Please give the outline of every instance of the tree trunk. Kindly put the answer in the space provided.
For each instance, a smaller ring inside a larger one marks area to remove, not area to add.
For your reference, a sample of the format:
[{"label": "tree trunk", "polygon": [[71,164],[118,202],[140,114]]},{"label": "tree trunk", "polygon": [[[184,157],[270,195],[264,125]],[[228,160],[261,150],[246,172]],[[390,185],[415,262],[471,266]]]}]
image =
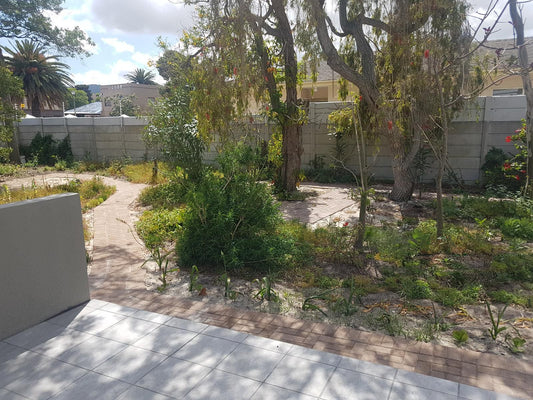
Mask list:
[{"label": "tree trunk", "polygon": [[533,195],[533,185],[532,187],[533,170],[533,89],[529,73],[530,65],[529,65],[527,49],[525,43],[523,18],[517,10],[517,0],[510,0],[509,3],[510,14],[516,34],[516,45],[519,50],[519,61],[521,69],[521,76],[523,85],[524,93],[526,97],[527,107],[525,122],[526,122],[526,138],[527,154],[526,169],[527,173],[525,190]]},{"label": "tree trunk", "polygon": [[34,117],[41,117],[42,115],[41,105],[39,100],[37,96],[36,96],[32,99],[31,103],[32,107],[31,108],[31,112]]},{"label": "tree trunk", "polygon": [[283,43],[283,57],[285,72],[286,104],[286,114],[282,120],[282,132],[283,136],[282,149],[283,164],[281,170],[281,181],[282,189],[287,192],[293,192],[297,190],[298,175],[300,170],[302,149],[300,145],[301,129],[299,110],[297,102],[297,80],[298,68],[294,42],[291,27],[285,9],[284,1],[280,0],[273,0],[272,5],[275,17],[278,23],[279,35],[278,39]]},{"label": "tree trunk", "polygon": [[414,183],[411,174],[409,170],[409,164],[404,161],[397,160],[393,160],[392,167],[393,176],[394,182],[392,190],[389,196],[390,199],[397,202],[404,202],[410,200],[414,189]]}]

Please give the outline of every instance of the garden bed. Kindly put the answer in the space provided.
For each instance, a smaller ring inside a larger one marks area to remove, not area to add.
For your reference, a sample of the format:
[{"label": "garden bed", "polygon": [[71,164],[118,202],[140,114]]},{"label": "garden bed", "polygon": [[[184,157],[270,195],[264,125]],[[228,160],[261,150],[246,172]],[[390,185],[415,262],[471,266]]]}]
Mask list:
[{"label": "garden bed", "polygon": [[[191,290],[191,270],[183,269],[169,274],[165,294],[207,303],[223,304],[234,308],[272,313],[308,320],[319,321],[449,346],[454,346],[529,360],[533,360],[533,284],[530,279],[533,266],[525,264],[515,265],[520,259],[531,259],[533,246],[530,241],[504,236],[494,225],[480,219],[472,221],[464,217],[464,213],[492,205],[475,205],[462,195],[447,195],[447,239],[440,242],[431,236],[433,226],[430,219],[433,212],[431,193],[402,205],[386,200],[386,186],[377,188],[370,210],[373,225],[363,253],[353,254],[349,249],[351,230],[357,214],[357,205],[346,207],[314,224],[315,231],[306,231],[305,236],[312,243],[314,258],[310,264],[272,274],[243,270],[227,271],[201,267]],[[159,272],[155,263],[147,263],[146,285],[149,290],[160,290]],[[310,205],[320,203],[316,196],[329,196],[324,186],[303,201]],[[271,277],[273,299],[266,301],[264,288]],[[494,323],[490,319],[487,304],[493,313]],[[501,322],[497,321],[500,312]]]}]

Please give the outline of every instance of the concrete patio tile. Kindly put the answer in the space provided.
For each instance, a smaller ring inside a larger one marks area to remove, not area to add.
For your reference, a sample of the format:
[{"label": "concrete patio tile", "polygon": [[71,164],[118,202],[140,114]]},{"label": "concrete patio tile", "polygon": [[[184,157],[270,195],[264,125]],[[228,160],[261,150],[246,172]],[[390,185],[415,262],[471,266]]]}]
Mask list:
[{"label": "concrete patio tile", "polygon": [[431,399],[432,400],[457,400],[457,394],[454,395],[436,391],[418,386],[411,385],[399,382],[394,382],[390,395],[389,399],[394,400],[394,399],[425,400]]},{"label": "concrete patio tile", "polygon": [[519,400],[518,398],[499,393],[494,392],[471,386],[463,384],[459,384],[459,396],[461,399],[476,400]]},{"label": "concrete patio tile", "polygon": [[108,304],[110,304],[109,302],[97,299],[91,299],[86,305],[92,308],[98,309],[103,307]]},{"label": "concrete patio tile", "polygon": [[11,360],[22,354],[26,352],[27,350],[14,345],[9,344],[5,342],[0,342],[0,364],[6,361]]},{"label": "concrete patio tile", "polygon": [[[355,398],[370,399],[387,399],[391,389],[393,381],[344,369],[337,369],[333,374],[327,384],[325,389],[321,395],[321,399],[334,400],[350,400]],[[354,396],[355,392],[358,395]]]},{"label": "concrete patio tile", "polygon": [[164,323],[167,325],[173,327],[187,330],[200,333],[206,329],[209,325],[193,321],[174,317]]},{"label": "concrete patio tile", "polygon": [[128,317],[105,329],[98,333],[98,336],[124,343],[131,344],[137,341],[144,336],[160,326],[160,324],[153,323],[145,320]]},{"label": "concrete patio tile", "polygon": [[385,379],[392,380],[396,377],[397,369],[388,366],[377,364],[362,360],[346,357],[342,357],[342,358],[338,366],[340,368],[358,372],[369,375]]},{"label": "concrete patio tile", "polygon": [[173,327],[162,325],[149,333],[137,341],[133,343],[133,346],[163,354],[170,355],[174,353],[191,340],[198,335],[197,333]]},{"label": "concrete patio tile", "polygon": [[307,395],[279,387],[263,383],[253,396],[252,396],[251,400],[315,400],[318,398],[311,396]]},{"label": "concrete patio tile", "polygon": [[196,386],[185,398],[188,400],[230,400],[249,399],[254,394],[261,384],[260,382],[218,370],[214,370],[201,381]]},{"label": "concrete patio tile", "polygon": [[27,400],[27,398],[17,394],[18,393],[11,392],[4,389],[0,389],[0,399],[5,400]]},{"label": "concrete patio tile", "polygon": [[216,367],[217,369],[260,381],[264,381],[283,357],[283,354],[246,345],[241,344]]},{"label": "concrete patio tile", "polygon": [[64,330],[60,334],[32,348],[34,352],[45,355],[52,358],[56,358],[63,353],[85,341],[95,337],[87,333],[66,328],[60,327]]},{"label": "concrete patio tile", "polygon": [[93,400],[114,400],[122,393],[130,387],[128,384],[93,372],[90,372],[85,375],[51,398],[50,400],[70,400],[74,399]]},{"label": "concrete patio tile", "polygon": [[94,371],[113,378],[119,379],[129,383],[135,384],[141,378],[164,360],[166,356],[153,352],[130,346],[101,364]]},{"label": "concrete patio tile", "polygon": [[90,307],[88,303],[71,309],[58,315],[51,318],[46,321],[47,322],[66,327],[74,320],[92,312],[99,308]]},{"label": "concrete patio tile", "polygon": [[208,336],[202,334],[194,338],[188,343],[171,356],[178,358],[197,363],[209,367],[214,367],[237,347],[238,343],[224,339]]},{"label": "concrete patio tile", "polygon": [[35,400],[47,399],[60,391],[82,376],[86,374],[86,370],[66,363],[51,359],[46,360],[43,364],[42,361],[38,367],[34,365],[28,365],[25,373],[4,387],[6,389]]},{"label": "concrete patio tile", "polygon": [[51,339],[62,333],[66,328],[46,322],[43,322],[5,339],[5,342],[14,345],[27,349],[30,349]]},{"label": "concrete patio tile", "polygon": [[170,397],[160,394],[154,392],[147,389],[141,388],[136,386],[132,386],[119,397],[118,396],[117,400],[171,400],[176,398]]},{"label": "concrete patio tile", "polygon": [[[97,334],[107,328],[126,318],[125,316],[98,309],[86,313],[82,312],[73,319],[65,321],[60,325],[73,329],[93,334]],[[55,323],[59,321],[59,320],[49,322]]]},{"label": "concrete patio tile", "polygon": [[266,383],[313,396],[319,396],[336,367],[329,365],[312,361],[297,357],[286,355],[284,359],[280,362],[267,379]]},{"label": "concrete patio tile", "polygon": [[420,374],[402,370],[398,370],[395,380],[397,382],[415,386],[452,395],[457,396],[459,388],[459,384],[455,382]]},{"label": "concrete patio tile", "polygon": [[200,365],[183,360],[174,358],[168,358],[144,376],[141,380],[137,382],[137,386],[143,387],[152,391],[178,398],[182,398],[199,382],[207,375],[211,372],[211,369]]},{"label": "concrete patio tile", "polygon": [[21,377],[31,373],[35,370],[47,365],[51,360],[50,358],[30,351],[24,351],[21,353],[12,353],[13,358],[7,360],[0,364],[0,388],[4,387]]},{"label": "concrete patio tile", "polygon": [[109,304],[103,305],[100,309],[102,310],[111,312],[119,314],[126,316],[130,316],[138,311],[137,309],[120,305],[112,303],[107,303]]},{"label": "concrete patio tile", "polygon": [[213,326],[210,326],[201,332],[203,334],[229,340],[240,343],[245,340],[248,334],[240,332],[235,331],[230,329]]},{"label": "concrete patio tile", "polygon": [[342,357],[336,354],[329,353],[308,348],[300,346],[294,345],[287,354],[298,357],[308,360],[322,363],[334,366],[337,366],[341,360]]},{"label": "concrete patio tile", "polygon": [[250,335],[241,343],[248,345],[260,348],[267,350],[278,352],[282,354],[285,354],[289,352],[293,346],[292,344],[279,341],[267,338],[251,335]]},{"label": "concrete patio tile", "polygon": [[172,318],[170,316],[153,312],[142,310],[138,310],[133,314],[131,315],[132,317],[152,322],[160,324],[162,324],[166,322]]},{"label": "concrete patio tile", "polygon": [[68,350],[57,356],[58,359],[83,368],[89,369],[93,369],[108,359],[126,348],[128,345],[111,340],[95,336],[93,336],[87,340]]}]

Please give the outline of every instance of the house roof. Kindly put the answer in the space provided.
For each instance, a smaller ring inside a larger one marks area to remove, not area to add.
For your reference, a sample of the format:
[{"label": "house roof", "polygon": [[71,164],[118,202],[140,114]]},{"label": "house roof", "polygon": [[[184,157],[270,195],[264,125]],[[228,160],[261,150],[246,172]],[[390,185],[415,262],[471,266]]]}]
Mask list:
[{"label": "house roof", "polygon": [[[518,56],[518,47],[516,47],[514,38],[509,39],[490,40],[486,41],[484,45],[478,49],[478,53],[482,56],[489,55],[507,60],[512,58],[516,59]],[[529,60],[533,59],[533,37],[525,37],[525,43],[528,55]]]},{"label": "house roof", "polygon": [[77,114],[96,115],[100,115],[102,112],[102,102],[94,102],[89,104],[65,111],[65,114]]}]

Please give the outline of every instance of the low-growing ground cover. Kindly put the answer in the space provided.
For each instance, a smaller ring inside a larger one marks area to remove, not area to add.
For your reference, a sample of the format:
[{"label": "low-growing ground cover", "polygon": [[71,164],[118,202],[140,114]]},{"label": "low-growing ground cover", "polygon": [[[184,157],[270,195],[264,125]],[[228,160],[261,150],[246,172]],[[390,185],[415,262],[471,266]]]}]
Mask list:
[{"label": "low-growing ground cover", "polygon": [[[341,216],[328,225],[312,230],[297,222],[281,222],[276,227],[275,234],[290,238],[292,250],[279,264],[264,268],[260,263],[236,267],[224,262],[212,264],[192,259],[185,264],[180,261],[180,253],[174,254],[178,270],[166,276],[165,293],[210,302],[222,302],[234,306],[379,331],[392,335],[498,353],[531,359],[533,335],[533,247],[530,229],[533,218],[531,202],[520,198],[499,199],[470,194],[448,195],[445,203],[446,223],[444,237],[437,237],[435,224],[431,218],[434,210],[433,199],[427,194],[421,199],[402,205],[390,202],[379,192],[370,205],[373,222],[367,230],[363,249],[354,249],[355,225]],[[157,215],[160,210],[186,210],[187,199],[178,183],[150,187],[141,197],[144,204],[153,206],[152,215]],[[158,269],[148,267],[149,288],[161,288]],[[184,227],[180,216],[175,222],[171,250],[180,240]],[[209,244],[204,241],[198,251],[207,253]],[[200,206],[195,212],[199,215],[208,216]],[[153,221],[162,230],[160,218]]]},{"label": "low-growing ground cover", "polygon": [[115,192],[115,188],[104,184],[101,179],[95,177],[92,180],[82,181],[75,179],[71,180],[67,183],[52,186],[48,185],[39,185],[34,182],[29,186],[11,190],[5,185],[0,185],[0,204],[3,204],[43,197],[51,195],[71,192],[79,193],[81,202],[82,210],[86,211],[97,206],[103,202],[111,195]]}]

